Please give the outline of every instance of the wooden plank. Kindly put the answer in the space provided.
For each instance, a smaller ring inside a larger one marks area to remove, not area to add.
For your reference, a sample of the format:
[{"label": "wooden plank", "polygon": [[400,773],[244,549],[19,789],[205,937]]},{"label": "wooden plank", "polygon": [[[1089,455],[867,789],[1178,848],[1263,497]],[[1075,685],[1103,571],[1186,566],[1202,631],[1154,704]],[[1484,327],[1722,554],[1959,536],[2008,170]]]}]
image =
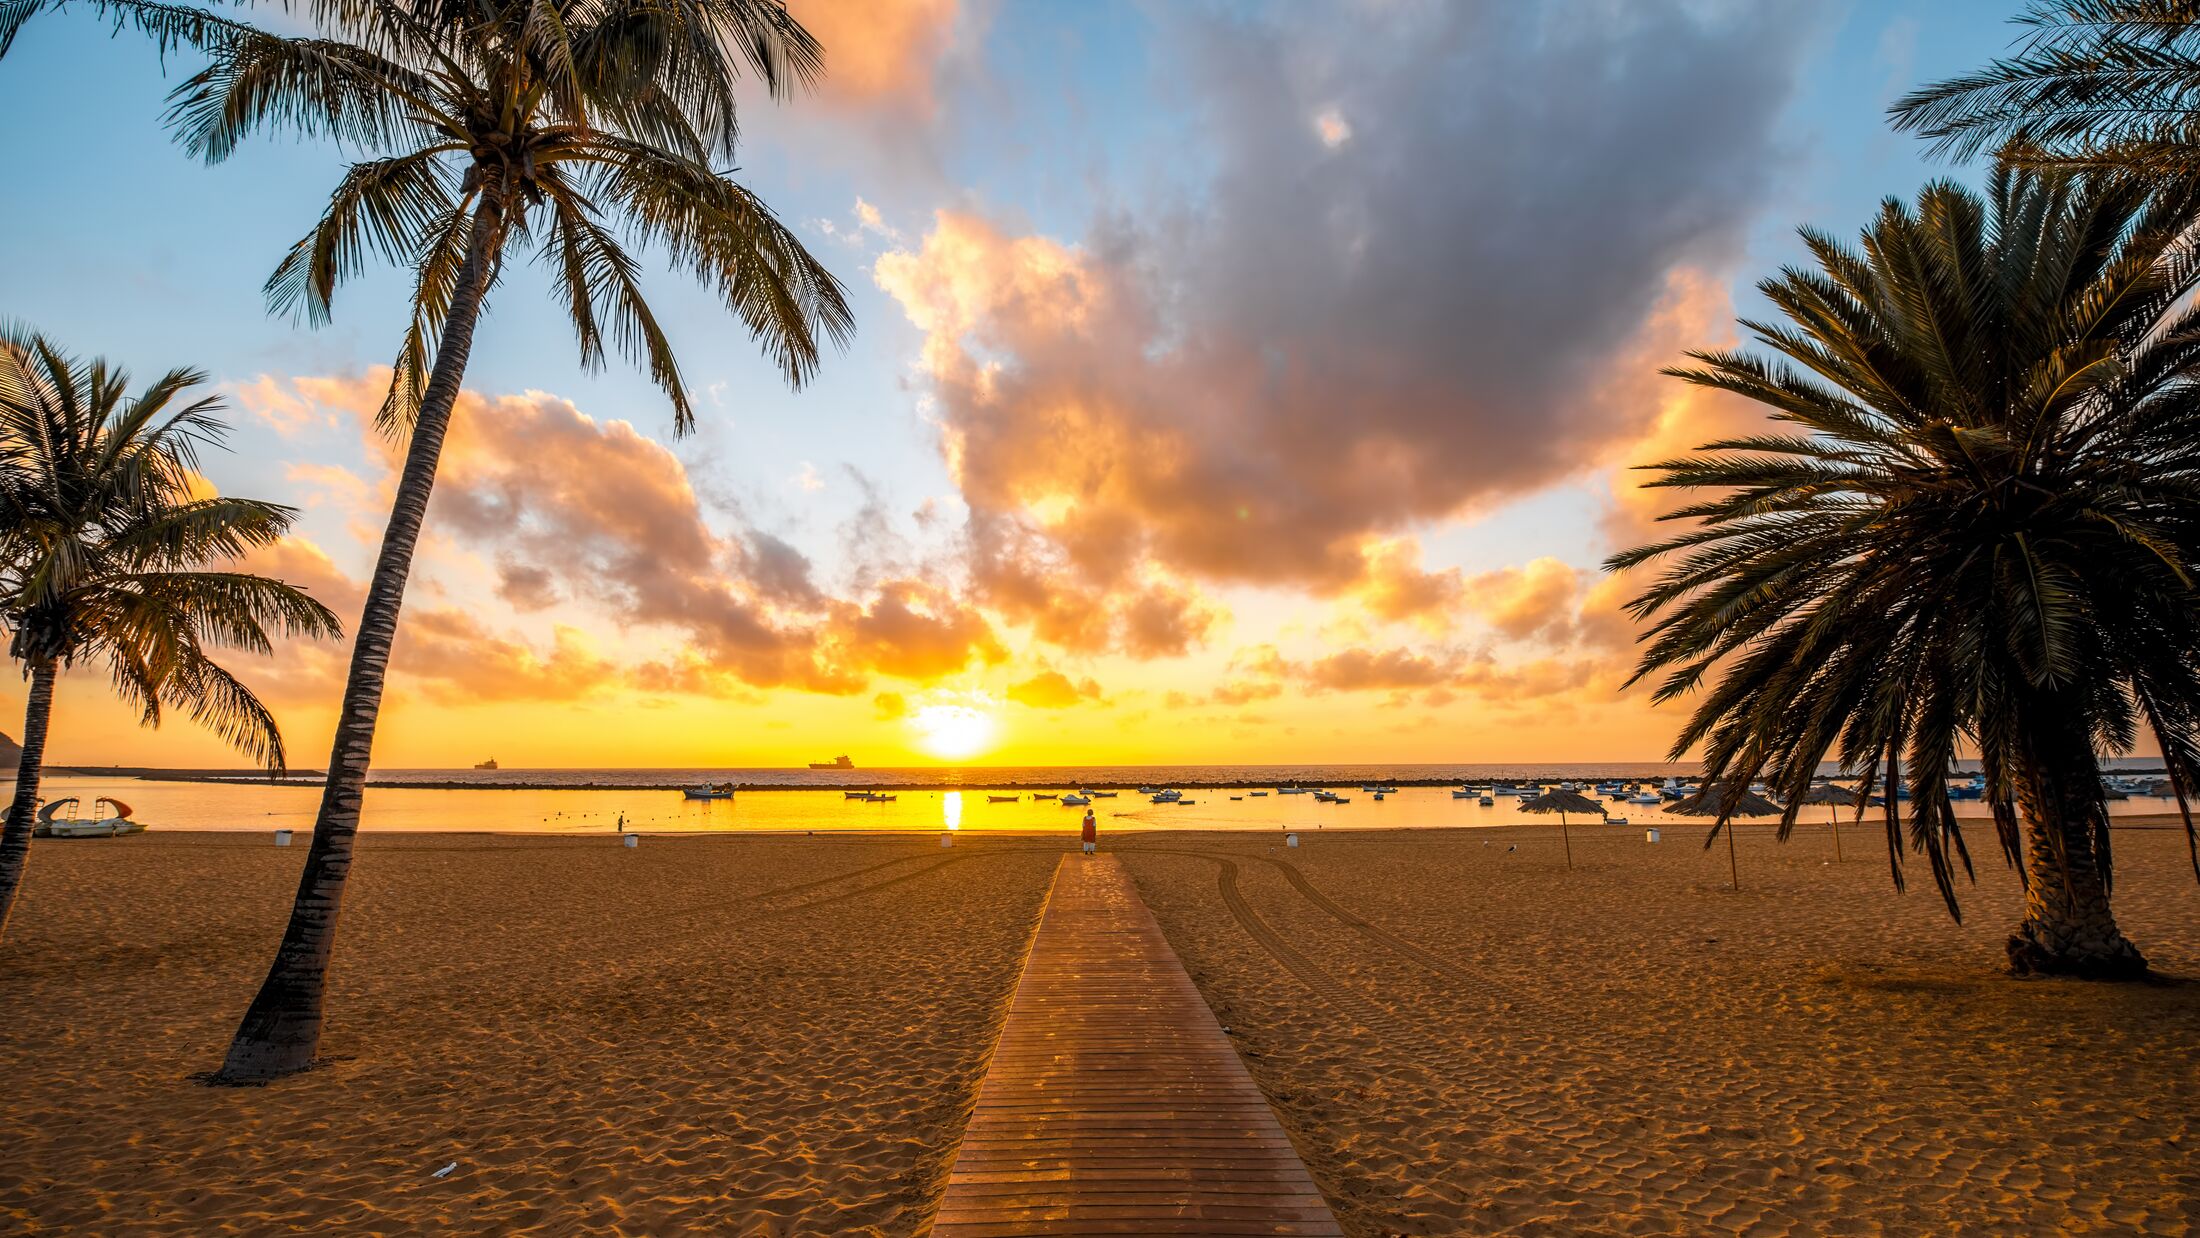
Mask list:
[{"label": "wooden plank", "polygon": [[1072,854],[1063,859],[931,1231],[938,1238],[987,1238],[1044,1234],[1342,1235],[1281,1126],[1115,858]]}]

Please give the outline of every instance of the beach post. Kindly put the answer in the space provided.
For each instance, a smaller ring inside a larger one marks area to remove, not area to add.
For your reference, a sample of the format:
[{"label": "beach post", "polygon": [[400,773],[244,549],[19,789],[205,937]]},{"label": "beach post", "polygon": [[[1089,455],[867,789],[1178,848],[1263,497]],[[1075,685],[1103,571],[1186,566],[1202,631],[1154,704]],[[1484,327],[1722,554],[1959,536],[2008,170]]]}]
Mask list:
[{"label": "beach post", "polygon": [[1296,848],[1300,846],[1299,834],[1295,831],[1286,833],[1286,845],[1290,848]]},{"label": "beach post", "polygon": [[1645,836],[1646,843],[1658,843],[1660,840],[1660,830],[1656,827],[1651,827],[1646,829]]},{"label": "beach post", "polygon": [[623,845],[627,848],[632,849],[638,847],[639,835],[632,833],[622,833]]},{"label": "beach post", "polygon": [[292,842],[293,831],[289,829],[278,829],[275,833],[274,844],[278,847],[288,847]]}]

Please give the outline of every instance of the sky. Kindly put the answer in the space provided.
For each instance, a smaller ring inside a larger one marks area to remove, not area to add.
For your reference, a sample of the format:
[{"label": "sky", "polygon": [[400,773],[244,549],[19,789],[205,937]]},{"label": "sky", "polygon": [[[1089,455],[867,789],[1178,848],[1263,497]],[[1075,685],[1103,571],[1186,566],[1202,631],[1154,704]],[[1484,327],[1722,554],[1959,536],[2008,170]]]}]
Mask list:
[{"label": "sky", "polygon": [[[1895,96],[2005,51],[2018,0],[1943,3],[1573,0],[1533,5],[1367,0],[1281,4],[799,0],[791,6],[826,47],[826,80],[786,103],[749,92],[737,179],[767,200],[846,285],[859,333],[793,392],[710,294],[648,255],[647,291],[696,392],[700,427],[684,438],[646,376],[618,362],[585,370],[537,266],[513,261],[481,325],[406,605],[374,757],[383,767],[772,766],[851,755],[859,765],[1587,761],[1663,758],[1685,709],[1622,686],[1633,663],[1630,586],[1598,564],[1651,532],[1662,503],[1628,469],[1763,420],[1752,408],[1657,375],[1685,349],[1731,346],[1760,279],[1799,257],[1798,224],[1854,235],[1882,198],[1979,169],[1938,163],[1884,120]],[[0,315],[150,377],[194,366],[228,402],[232,449],[204,463],[217,489],[298,507],[294,533],[247,566],[301,584],[353,621],[386,516],[397,446],[371,428],[405,319],[405,275],[379,269],[344,289],[324,327],[269,315],[260,286],[357,153],[267,136],[211,167],[178,150],[161,125],[164,94],[199,66],[67,11],[32,22],[0,67],[9,176],[0,186]],[[222,767],[241,763],[184,718],[145,730],[88,666],[63,679],[49,751],[56,762]],[[290,644],[230,663],[277,711],[294,767],[324,762],[348,649]],[[22,684],[0,684],[0,718],[21,718]]]}]

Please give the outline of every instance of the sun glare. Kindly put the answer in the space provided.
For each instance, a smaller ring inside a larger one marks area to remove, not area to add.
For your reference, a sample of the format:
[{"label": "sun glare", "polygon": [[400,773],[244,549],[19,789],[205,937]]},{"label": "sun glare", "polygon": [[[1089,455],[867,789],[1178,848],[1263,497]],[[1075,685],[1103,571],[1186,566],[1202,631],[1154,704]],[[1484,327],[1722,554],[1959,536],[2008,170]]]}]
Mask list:
[{"label": "sun glare", "polygon": [[961,760],[977,755],[992,746],[996,733],[996,722],[992,715],[974,707],[958,704],[930,704],[916,709],[909,717],[909,725],[917,734],[918,745],[930,755],[947,760]]}]

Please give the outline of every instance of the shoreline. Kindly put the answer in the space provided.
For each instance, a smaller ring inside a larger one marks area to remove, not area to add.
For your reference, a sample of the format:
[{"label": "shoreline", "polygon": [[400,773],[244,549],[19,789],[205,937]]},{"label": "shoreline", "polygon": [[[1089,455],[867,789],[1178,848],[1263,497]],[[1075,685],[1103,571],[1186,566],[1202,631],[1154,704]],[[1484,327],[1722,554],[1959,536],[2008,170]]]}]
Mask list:
[{"label": "shoreline", "polygon": [[[990,778],[978,776],[949,780],[882,781],[750,782],[730,780],[735,792],[809,791],[1033,791],[1081,789],[1132,791],[1145,784],[1192,790],[1256,790],[1287,786],[1315,788],[1361,785],[1357,778],[1307,779],[1188,778],[1151,782],[1114,779],[1037,781],[1020,777]],[[277,778],[248,771],[54,765],[46,768],[47,775],[116,778],[136,781],[250,786],[313,787],[325,781],[324,772],[300,771]],[[368,787],[410,790],[475,791],[682,791],[696,786],[701,779],[637,782],[553,782],[536,779],[485,781],[445,778],[376,778],[370,773]],[[1670,776],[1616,773],[1591,767],[1559,775],[1526,773],[1496,778],[1494,782],[1652,782],[1667,777],[1693,778],[1696,773],[1677,769]],[[1450,787],[1493,780],[1477,775],[1471,778],[1388,777],[1368,780],[1392,787]],[[2114,769],[2117,777],[2142,777],[2165,773],[2158,765]]]}]

